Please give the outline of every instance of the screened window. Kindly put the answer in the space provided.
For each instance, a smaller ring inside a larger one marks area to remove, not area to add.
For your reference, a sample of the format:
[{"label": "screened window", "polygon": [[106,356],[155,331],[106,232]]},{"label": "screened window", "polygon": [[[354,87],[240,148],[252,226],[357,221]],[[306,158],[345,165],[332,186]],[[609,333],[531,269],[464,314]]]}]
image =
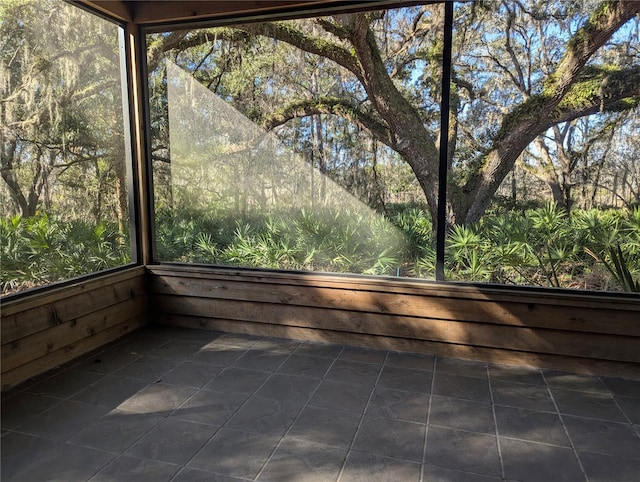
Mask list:
[{"label": "screened window", "polygon": [[[638,291],[640,270],[640,231],[638,142],[640,138],[637,88],[640,70],[638,17],[618,3],[612,11],[602,2],[531,2],[463,4],[456,7],[450,105],[454,143],[451,150],[447,205],[453,224],[447,239],[447,273],[448,279],[565,288]],[[619,20],[605,29],[604,24],[617,16]],[[596,30],[605,36],[595,43]]]},{"label": "screened window", "polygon": [[3,294],[10,293],[131,263],[129,196],[129,170],[126,115],[126,101],[123,97],[121,54],[123,36],[121,27],[64,2],[55,0],[4,2],[0,9],[0,38],[2,62],[0,68],[0,128],[2,132],[0,192],[2,196],[1,237],[2,257],[0,265]]},{"label": "screened window", "polygon": [[[637,150],[638,20],[633,6],[536,1],[446,3],[285,21],[263,21],[147,34],[155,226],[155,256],[157,261],[435,279],[436,266],[442,266],[445,280],[555,287],[618,290],[635,288],[639,271],[640,227]],[[438,233],[443,233],[444,256],[437,246]],[[446,182],[446,199],[438,196]]]}]

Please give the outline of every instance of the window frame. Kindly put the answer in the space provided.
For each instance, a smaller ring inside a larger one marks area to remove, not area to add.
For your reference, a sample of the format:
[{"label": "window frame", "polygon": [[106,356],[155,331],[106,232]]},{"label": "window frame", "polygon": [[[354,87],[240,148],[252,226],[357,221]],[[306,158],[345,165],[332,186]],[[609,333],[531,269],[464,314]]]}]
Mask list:
[{"label": "window frame", "polygon": [[57,281],[3,295],[0,298],[3,303],[31,296],[49,291],[79,284],[83,282],[121,272],[142,265],[142,244],[139,215],[140,195],[136,181],[140,173],[134,161],[137,154],[133,140],[136,134],[132,118],[134,118],[134,91],[136,87],[133,83],[131,73],[134,67],[131,63],[131,56],[127,54],[133,47],[130,37],[127,33],[127,23],[119,20],[86,4],[70,0],[60,0],[71,7],[76,8],[112,24],[118,28],[118,50],[120,70],[120,82],[124,153],[127,196],[130,257],[130,261],[126,264]]},{"label": "window frame", "polygon": [[596,296],[606,298],[617,297],[637,299],[638,294],[621,291],[611,291],[523,285],[515,285],[447,279],[445,274],[447,189],[449,173],[446,156],[448,145],[448,136],[439,136],[439,187],[437,208],[436,257],[435,280],[349,273],[313,272],[291,270],[168,261],[158,260],[157,255],[153,165],[151,154],[151,126],[147,57],[147,34],[193,29],[229,26],[240,23],[292,20],[341,13],[351,13],[398,8],[421,5],[443,4],[445,8],[442,89],[442,100],[440,105],[441,131],[449,125],[450,99],[450,83],[452,72],[452,49],[454,30],[454,9],[456,3],[465,3],[464,0],[381,0],[359,3],[341,2],[278,9],[265,13],[247,13],[240,11],[235,14],[214,15],[192,21],[171,21],[149,22],[140,26],[142,56],[141,56],[143,103],[145,126],[145,167],[148,173],[146,187],[149,221],[148,225],[151,257],[149,265],[190,266],[197,268],[246,272],[284,273],[305,276],[334,276],[355,279],[359,278],[446,285],[450,287],[456,286],[539,294],[549,293]]}]

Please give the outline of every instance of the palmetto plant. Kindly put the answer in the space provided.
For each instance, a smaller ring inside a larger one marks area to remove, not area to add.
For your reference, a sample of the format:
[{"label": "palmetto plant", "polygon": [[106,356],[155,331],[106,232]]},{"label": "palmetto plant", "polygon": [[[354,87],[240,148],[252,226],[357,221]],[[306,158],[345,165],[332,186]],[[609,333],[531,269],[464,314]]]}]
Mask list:
[{"label": "palmetto plant", "polygon": [[[367,216],[360,212],[325,208],[284,210],[240,215],[220,209],[198,214],[187,210],[173,213],[169,223],[159,223],[159,251],[166,261],[190,261],[252,267],[390,275],[400,274],[428,278],[433,277],[435,269],[435,252],[428,212],[415,206],[398,206],[389,210],[390,218]],[[445,268],[449,279],[546,286],[580,286],[577,280],[587,277],[593,285],[608,289],[623,286],[615,280],[621,276],[605,269],[604,260],[614,266],[613,256],[627,266],[631,276],[638,272],[640,217],[637,209],[624,214],[619,211],[575,210],[570,216],[553,203],[521,212],[487,214],[480,223],[472,226],[453,226],[447,238]],[[402,232],[406,242],[400,246],[389,246],[392,224]],[[622,255],[607,254],[606,247],[619,245]],[[585,248],[592,250],[601,261],[597,261],[586,253]]]},{"label": "palmetto plant", "polygon": [[489,280],[492,273],[491,267],[490,250],[487,241],[473,227],[456,225],[451,230],[447,238],[447,265],[450,277],[472,281],[485,281]]},{"label": "palmetto plant", "polygon": [[130,250],[127,238],[114,227],[103,222],[96,225],[77,220],[67,222],[44,215],[27,218],[16,216],[0,220],[1,261],[0,266],[2,294],[65,279],[125,264],[129,261]]},{"label": "palmetto plant", "polygon": [[[279,211],[238,215],[213,210],[199,215],[161,212],[157,238],[159,258],[165,261],[189,261],[227,265],[267,268],[376,274],[397,274],[404,248],[390,246],[388,240],[393,236],[391,224],[385,220],[349,210],[335,210],[320,208],[315,210],[291,208]],[[229,228],[229,219],[235,219],[233,229]]]},{"label": "palmetto plant", "polygon": [[29,263],[26,262],[30,251],[28,244],[28,240],[25,234],[26,228],[26,224],[20,216],[15,216],[0,220],[0,245],[2,249],[0,254],[1,258],[0,263],[0,280],[2,293],[13,291],[20,288],[25,281],[33,279],[35,274],[31,272]]},{"label": "palmetto plant", "polygon": [[583,229],[582,232],[587,233],[585,242],[584,251],[595,260],[603,265],[623,291],[634,292],[640,292],[640,207],[636,207],[625,212],[612,211],[600,212],[595,210],[584,213],[581,219],[583,225],[587,225],[589,229]]},{"label": "palmetto plant", "polygon": [[[391,218],[368,216],[360,212],[322,208],[314,210],[294,209],[240,215],[220,209],[199,213],[189,210],[161,211],[156,214],[157,250],[160,260],[266,268],[390,275],[407,275],[431,279],[435,271],[435,249],[431,234],[431,223],[427,211],[413,206],[400,206],[390,211]],[[571,217],[553,203],[528,211],[487,214],[480,223],[470,226],[453,226],[446,240],[446,273],[447,279],[547,286],[580,286],[579,279],[589,279],[589,286],[638,292],[640,269],[640,208],[628,210],[573,210]],[[9,292],[121,265],[130,259],[127,237],[108,224],[94,225],[80,221],[63,222],[55,218],[41,215],[30,218],[13,217],[0,220],[1,273],[2,293]],[[390,244],[397,227],[404,234],[405,244]]]},{"label": "palmetto plant", "polygon": [[559,287],[563,284],[561,280],[562,272],[561,265],[569,266],[573,260],[576,252],[575,243],[572,238],[573,232],[567,213],[555,203],[547,203],[543,207],[529,211],[528,215],[531,222],[531,229],[528,234],[527,244],[540,269],[543,273],[549,285]]},{"label": "palmetto plant", "polygon": [[601,259],[590,249],[585,247],[585,251],[597,261],[602,263],[621,287],[623,291],[632,292],[640,292],[640,280],[635,277],[631,270],[632,262],[628,256],[622,250],[619,244],[615,246],[608,246],[605,250],[607,255]]},{"label": "palmetto plant", "polygon": [[195,249],[197,258],[203,262],[210,263],[215,263],[218,259],[220,255],[220,249],[210,233],[199,232],[195,238]]}]

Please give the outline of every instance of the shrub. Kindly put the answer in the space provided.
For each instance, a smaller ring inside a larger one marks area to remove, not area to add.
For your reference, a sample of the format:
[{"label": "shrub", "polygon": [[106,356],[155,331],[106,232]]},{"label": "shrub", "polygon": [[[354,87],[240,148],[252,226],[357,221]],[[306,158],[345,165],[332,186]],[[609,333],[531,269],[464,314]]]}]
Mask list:
[{"label": "shrub", "polygon": [[115,225],[104,223],[95,225],[81,221],[64,222],[60,219],[41,214],[33,217],[25,218],[18,216],[0,219],[0,239],[1,259],[0,268],[2,293],[4,294],[74,277],[126,264],[130,259],[130,248],[127,236],[119,232]]},{"label": "shrub", "polygon": [[[157,258],[162,261],[212,264],[247,267],[432,278],[435,270],[435,248],[430,217],[425,206],[394,204],[385,216],[347,210],[294,208],[271,212],[237,213],[220,209],[202,213],[186,210],[160,210],[156,215]],[[524,211],[487,214],[476,226],[452,226],[446,240],[445,266],[447,279],[525,285],[637,291],[640,283],[640,207],[626,210],[574,210],[570,215],[552,203]],[[57,218],[40,215],[31,218],[11,217],[0,220],[2,293],[7,293],[121,265],[129,261],[128,235],[119,233],[113,224],[102,223],[95,225],[80,221],[64,222]]]}]

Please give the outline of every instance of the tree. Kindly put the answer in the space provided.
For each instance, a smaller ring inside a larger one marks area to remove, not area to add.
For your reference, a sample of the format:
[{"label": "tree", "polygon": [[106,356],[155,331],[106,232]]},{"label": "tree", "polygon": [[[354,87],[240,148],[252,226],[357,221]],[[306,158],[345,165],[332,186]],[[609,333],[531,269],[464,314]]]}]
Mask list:
[{"label": "tree", "polygon": [[[336,117],[368,131],[375,140],[396,152],[409,164],[421,187],[434,219],[437,204],[440,77],[442,66],[443,5],[431,5],[394,11],[355,13],[298,21],[249,23],[226,28],[176,32],[155,38],[149,53],[152,70],[162,51],[179,59],[180,53],[195,48],[201,60],[197,63],[201,76],[215,79],[221,95],[234,94],[227,86],[239,86],[239,70],[232,65],[242,55],[242,68],[250,70],[243,95],[236,88],[234,106],[247,106],[246,113],[270,130],[290,123],[295,119]],[[461,4],[457,7],[453,75],[449,163],[452,170],[448,201],[449,223],[473,223],[479,220],[500,185],[528,145],[552,127],[601,112],[627,110],[637,106],[640,99],[640,66],[628,41],[616,38],[640,11],[640,1],[604,1],[588,17],[571,2],[506,2]],[[267,63],[261,51],[259,37],[290,46],[321,65],[325,82],[334,88],[309,89],[308,75],[301,75],[301,68],[288,61],[296,55],[278,46]],[[265,90],[266,82],[288,78],[292,83]],[[271,66],[247,83],[256,70],[257,61]],[[217,52],[231,49],[229,45],[237,47],[227,62]],[[182,62],[191,71],[194,64]]]},{"label": "tree", "polygon": [[[469,21],[470,27],[463,23],[460,28],[468,39],[468,46],[457,63],[461,72],[470,72],[474,67],[482,72],[472,91],[464,90],[471,114],[465,118],[489,126],[473,129],[466,138],[476,137],[478,146],[470,155],[470,161],[464,165],[468,175],[451,190],[461,186],[458,196],[471,205],[466,219],[476,220],[479,214],[473,215],[474,207],[481,207],[488,202],[488,196],[512,168],[523,146],[530,146],[529,155],[533,150],[547,168],[546,178],[556,197],[563,204],[570,204],[571,175],[580,152],[571,152],[578,144],[585,160],[594,148],[587,139],[600,140],[620,119],[615,112],[633,109],[638,103],[637,75],[639,71],[637,52],[638,42],[631,27],[638,6],[628,5],[626,13],[622,12],[620,4],[608,5],[603,2],[587,17],[577,4],[548,2],[502,2],[503,15],[481,23],[486,24],[483,35],[478,36],[477,22]],[[578,118],[592,127],[580,139],[570,127]],[[574,146],[567,149],[557,148],[559,142],[571,134]],[[470,18],[495,14],[478,8]],[[629,75],[629,83],[614,80],[623,72]],[[551,139],[536,147],[531,141],[544,138]],[[617,94],[608,90],[615,85]],[[546,150],[554,145],[553,152]],[[605,129],[597,134],[599,128]]]},{"label": "tree", "polygon": [[109,217],[118,219],[121,231],[125,230],[128,216],[126,186],[125,153],[120,82],[117,27],[70,5],[54,1],[16,1],[4,3],[0,11],[0,39],[2,63],[0,69],[0,112],[2,135],[0,158],[2,182],[12,204],[6,203],[6,213],[17,212],[26,217],[34,216],[39,208],[84,218],[91,212],[97,224],[110,210]]},{"label": "tree", "polygon": [[602,168],[611,149],[616,125],[620,123],[619,115],[605,119],[594,126],[589,117],[579,119],[553,126],[546,135],[539,136],[525,152],[525,159],[530,159],[526,166],[530,172],[545,183],[550,189],[555,203],[569,213],[575,201],[574,187],[586,186],[591,179],[591,175],[594,167]]},{"label": "tree", "polygon": [[603,203],[613,206],[621,205],[628,208],[640,206],[640,159],[637,155],[640,150],[640,116],[637,110],[625,117],[614,133],[611,144],[602,159],[602,163],[593,166],[597,171],[594,176],[584,175],[591,179],[590,188],[591,204],[598,194],[607,199]]}]

